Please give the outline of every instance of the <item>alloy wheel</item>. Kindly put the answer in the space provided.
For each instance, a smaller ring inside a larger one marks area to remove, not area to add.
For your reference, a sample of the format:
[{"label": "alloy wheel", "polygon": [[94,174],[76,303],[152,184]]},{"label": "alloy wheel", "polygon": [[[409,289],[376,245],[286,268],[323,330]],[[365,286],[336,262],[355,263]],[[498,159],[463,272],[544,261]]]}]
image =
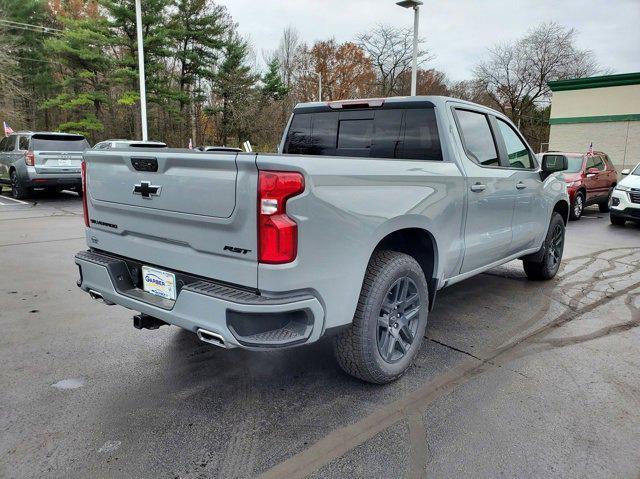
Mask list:
[{"label": "alloy wheel", "polygon": [[574,207],[574,214],[576,218],[580,217],[584,206],[583,204],[583,200],[581,195],[578,195],[575,197],[573,209]]},{"label": "alloy wheel", "polygon": [[377,344],[380,355],[386,363],[394,363],[402,359],[409,351],[417,333],[421,303],[420,296],[415,282],[410,278],[405,276],[395,281],[389,289],[382,304],[378,317],[377,332]]},{"label": "alloy wheel", "polygon": [[15,171],[12,171],[10,177],[11,184],[12,190],[12,195],[15,199],[16,198],[21,195],[20,194],[20,186],[18,180],[17,175]]},{"label": "alloy wheel", "polygon": [[550,243],[548,249],[548,256],[550,264],[553,269],[558,268],[562,257],[564,244],[564,233],[563,228],[560,224],[556,224],[553,231]]}]

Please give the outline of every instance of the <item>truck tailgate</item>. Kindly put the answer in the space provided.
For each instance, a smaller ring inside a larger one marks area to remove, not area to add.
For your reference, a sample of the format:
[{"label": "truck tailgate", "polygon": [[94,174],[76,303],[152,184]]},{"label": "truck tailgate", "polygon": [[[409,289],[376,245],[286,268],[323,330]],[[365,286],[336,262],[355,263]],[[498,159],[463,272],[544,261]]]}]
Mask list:
[{"label": "truck tailgate", "polygon": [[254,288],[257,286],[257,233],[256,204],[257,172],[254,154],[218,153],[177,150],[136,150],[87,151],[84,156],[87,174],[87,199],[90,224],[87,234],[89,244],[93,247],[153,265]]}]

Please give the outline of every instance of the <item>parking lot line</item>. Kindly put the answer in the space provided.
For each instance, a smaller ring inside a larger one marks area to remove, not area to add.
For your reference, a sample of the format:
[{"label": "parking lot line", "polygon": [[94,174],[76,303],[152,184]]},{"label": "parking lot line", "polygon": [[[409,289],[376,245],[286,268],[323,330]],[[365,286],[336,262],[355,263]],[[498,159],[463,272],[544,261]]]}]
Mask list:
[{"label": "parking lot line", "polygon": [[0,195],[0,206],[9,206],[13,204],[11,203],[4,203],[3,201],[5,200],[9,200],[16,203],[26,205],[30,205],[30,203],[26,202],[10,197]]}]

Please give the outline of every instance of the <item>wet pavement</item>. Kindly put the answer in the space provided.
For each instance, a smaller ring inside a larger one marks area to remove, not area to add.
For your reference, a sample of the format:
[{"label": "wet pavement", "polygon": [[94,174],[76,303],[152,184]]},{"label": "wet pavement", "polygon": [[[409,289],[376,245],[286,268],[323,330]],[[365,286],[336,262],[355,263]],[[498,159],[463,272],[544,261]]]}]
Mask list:
[{"label": "wet pavement", "polygon": [[383,387],[366,384],[344,375],[334,361],[329,341],[291,350],[264,353],[217,349],[174,327],[142,332],[132,328],[130,311],[97,303],[76,288],[75,252],[85,248],[80,201],[74,193],[43,194],[25,204],[13,203],[4,194],[0,201],[0,477],[150,477],[185,478],[306,477],[326,478],[423,477],[640,477],[640,228],[629,223],[623,228],[610,226],[608,216],[590,207],[581,221],[569,223],[564,263],[557,279],[542,284],[527,281],[517,261],[440,291],[417,362],[398,382]]}]

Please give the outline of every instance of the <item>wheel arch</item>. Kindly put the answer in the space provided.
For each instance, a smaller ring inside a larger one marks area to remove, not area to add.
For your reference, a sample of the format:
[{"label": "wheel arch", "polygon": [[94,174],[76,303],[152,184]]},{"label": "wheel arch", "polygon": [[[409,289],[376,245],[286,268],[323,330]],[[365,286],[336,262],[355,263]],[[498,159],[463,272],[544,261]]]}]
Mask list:
[{"label": "wheel arch", "polygon": [[429,231],[423,228],[417,227],[404,227],[390,232],[380,239],[370,255],[373,256],[377,251],[388,250],[404,253],[412,257],[417,261],[425,275],[429,288],[429,309],[432,310],[435,300],[435,296],[438,285],[437,273],[438,269],[438,249],[436,240],[433,234]]},{"label": "wheel arch", "polygon": [[563,199],[556,202],[553,208],[553,212],[558,212],[562,217],[566,226],[568,224],[569,218],[569,205],[567,201]]}]

